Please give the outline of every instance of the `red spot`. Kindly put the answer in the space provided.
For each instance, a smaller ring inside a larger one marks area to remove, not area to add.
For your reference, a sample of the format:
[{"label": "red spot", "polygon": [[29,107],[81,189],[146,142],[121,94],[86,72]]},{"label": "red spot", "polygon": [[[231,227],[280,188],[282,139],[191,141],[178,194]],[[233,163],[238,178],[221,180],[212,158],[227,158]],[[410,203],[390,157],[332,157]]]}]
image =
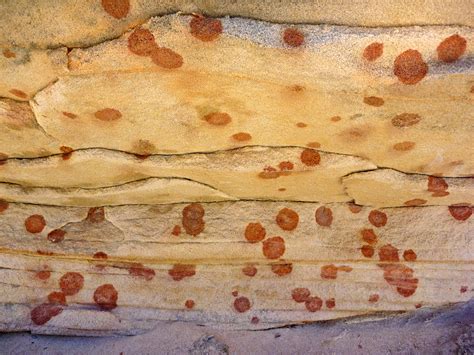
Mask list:
[{"label": "red spot", "polygon": [[331,265],[326,265],[321,267],[321,272],[320,274],[322,279],[336,279],[337,277],[337,273],[338,271],[351,272],[353,268],[346,266],[340,266],[338,267],[333,264],[329,264]]},{"label": "red spot", "polygon": [[303,164],[307,165],[308,166],[315,166],[319,164],[320,162],[320,154],[316,151],[312,149],[304,149],[301,154],[300,158]]},{"label": "red spot", "polygon": [[196,274],[195,265],[175,264],[172,269],[169,270],[168,273],[172,278],[173,280],[178,281],[182,280],[186,277],[191,277],[195,275]]},{"label": "red spot", "polygon": [[350,211],[355,214],[358,213],[362,210],[362,206],[360,206],[352,202],[348,202],[347,204]]},{"label": "red spot", "polygon": [[181,227],[179,225],[175,225],[173,228],[172,232],[170,233],[175,236],[179,236],[181,233]]},{"label": "red spot", "polygon": [[416,310],[417,309],[422,307],[422,305],[423,304],[419,303],[415,305]]},{"label": "red spot", "polygon": [[326,306],[328,309],[332,309],[335,308],[336,304],[336,302],[334,298],[331,298],[326,300]]},{"label": "red spot", "polygon": [[387,216],[386,214],[382,212],[377,210],[374,210],[370,212],[368,218],[369,222],[376,227],[381,227],[386,225],[387,221]]},{"label": "red spot", "polygon": [[385,262],[398,262],[399,260],[399,256],[398,249],[389,244],[382,246],[379,251],[379,260]]},{"label": "red spot", "polygon": [[393,149],[397,151],[407,151],[411,150],[415,147],[416,143],[411,141],[403,141],[405,142],[400,142],[393,145]]},{"label": "red spot", "polygon": [[94,302],[101,308],[105,310],[111,310],[117,307],[118,293],[112,284],[105,284],[98,287],[95,291],[93,297]]},{"label": "red spot", "polygon": [[460,291],[460,293],[466,293],[468,291],[468,287],[466,286],[461,286]]},{"label": "red spot", "polygon": [[251,277],[255,276],[257,272],[257,268],[255,266],[249,265],[247,266],[245,266],[242,270],[243,274],[247,276]]},{"label": "red spot", "polygon": [[321,144],[317,142],[310,142],[305,145],[311,148],[320,148],[321,146]]},{"label": "red spot", "polygon": [[31,319],[34,324],[39,325],[43,325],[47,323],[51,319],[55,316],[59,315],[63,309],[59,306],[54,305],[50,304],[41,304],[32,309],[30,313]]},{"label": "red spot", "polygon": [[238,296],[238,292],[239,291],[235,290],[231,292],[232,296],[237,297]]},{"label": "red spot", "polygon": [[369,96],[371,97],[364,97],[363,102],[368,105],[376,107],[380,107],[384,105],[384,99],[379,97],[373,96]]},{"label": "red spot", "polygon": [[279,188],[278,191],[286,191],[286,188]]},{"label": "red spot", "polygon": [[304,42],[304,36],[302,32],[295,28],[288,28],[284,30],[283,35],[283,41],[288,45],[292,47],[297,47],[301,46]]},{"label": "red spot", "polygon": [[63,292],[53,291],[55,292],[51,292],[48,296],[48,302],[51,304],[57,304],[66,305],[66,297],[64,293]]},{"label": "red spot", "polygon": [[402,113],[392,118],[391,122],[394,127],[402,128],[404,127],[408,127],[417,124],[421,119],[421,118],[418,114],[410,113]]},{"label": "red spot", "polygon": [[293,300],[299,303],[305,302],[310,296],[310,292],[309,289],[305,288],[296,288],[292,290],[292,296]]},{"label": "red spot", "polygon": [[245,237],[247,241],[251,243],[255,243],[261,241],[265,238],[266,234],[266,230],[265,229],[261,224],[257,222],[258,223],[249,223],[246,228],[245,231]]},{"label": "red spot", "polygon": [[339,116],[334,116],[329,119],[333,122],[338,122],[343,118]]},{"label": "red spot", "polygon": [[59,255],[53,252],[47,251],[38,249],[37,251],[36,251],[38,255],[47,255],[45,256]]},{"label": "red spot", "polygon": [[428,65],[424,61],[419,51],[410,49],[402,53],[395,59],[394,64],[393,73],[398,77],[399,81],[405,84],[409,85],[413,85],[417,83],[423,79],[428,72]]},{"label": "red spot", "polygon": [[272,264],[271,269],[273,273],[279,276],[283,276],[287,275],[291,273],[293,268],[291,263],[285,263],[281,264]]},{"label": "red spot", "polygon": [[447,190],[449,186],[445,180],[441,177],[432,176],[428,176],[428,191],[433,192],[432,196],[435,197],[441,197],[445,196],[449,194],[450,193],[445,190]]},{"label": "red spot", "polygon": [[11,89],[9,92],[14,95],[20,98],[24,99],[28,98],[28,95],[24,92],[20,90],[16,89]]},{"label": "red spot", "polygon": [[310,297],[308,297],[305,302],[305,306],[308,311],[313,312],[319,311],[322,308],[323,302],[321,298],[314,296]]},{"label": "red spot", "polygon": [[9,58],[15,58],[16,56],[16,54],[12,51],[9,49],[4,49],[3,52],[4,57]]},{"label": "red spot", "polygon": [[46,221],[42,215],[32,215],[25,220],[25,227],[28,232],[33,233],[39,233],[43,230],[46,225]]},{"label": "red spot", "polygon": [[472,214],[472,207],[468,206],[457,205],[453,205],[448,207],[450,213],[452,217],[456,219],[456,220],[463,221],[467,220]]},{"label": "red spot", "polygon": [[404,205],[409,206],[418,206],[423,205],[427,203],[427,200],[421,199],[413,199],[404,202]]},{"label": "red spot", "polygon": [[121,112],[115,109],[111,108],[104,108],[104,109],[96,111],[94,114],[95,117],[103,121],[113,121],[121,118],[122,116]]},{"label": "red spot", "polygon": [[444,62],[449,63],[453,62],[459,59],[464,53],[467,47],[467,43],[466,39],[459,35],[455,34],[443,40],[437,47],[438,59]]},{"label": "red spot", "polygon": [[61,146],[60,149],[63,152],[62,157],[63,160],[67,160],[72,156],[73,148],[65,146]]},{"label": "red spot", "polygon": [[185,301],[185,306],[187,309],[191,309],[194,308],[195,304],[195,302],[193,300],[189,299]]},{"label": "red spot", "polygon": [[369,45],[364,49],[363,56],[367,61],[374,61],[380,57],[383,53],[383,43],[375,42]]},{"label": "red spot", "polygon": [[275,168],[268,166],[264,168],[264,171],[259,173],[258,176],[261,178],[265,179],[269,179],[278,178],[281,174],[281,172],[277,171]]},{"label": "red spot", "polygon": [[232,136],[232,137],[234,140],[242,142],[243,141],[247,141],[251,140],[252,136],[248,133],[244,132],[240,132],[233,135]]},{"label": "red spot", "polygon": [[163,47],[159,47],[154,49],[151,55],[151,58],[154,63],[159,66],[166,69],[177,69],[183,65],[183,59],[181,55],[172,50],[168,48]]},{"label": "red spot", "polygon": [[104,207],[93,207],[95,208],[90,208],[88,211],[88,216],[87,214],[86,220],[91,223],[100,223],[104,221],[105,221],[105,212]]},{"label": "red spot", "polygon": [[188,235],[196,236],[200,234],[204,230],[205,226],[205,222],[203,219],[205,213],[204,209],[201,204],[196,203],[192,203],[183,208],[182,215],[182,224],[185,230]]},{"label": "red spot", "polygon": [[234,307],[237,312],[242,313],[248,311],[251,307],[251,305],[249,299],[245,297],[239,297],[235,299],[234,303]]},{"label": "red spot", "polygon": [[67,117],[73,119],[77,118],[77,115],[73,113],[68,112],[64,112],[63,110],[62,114]]},{"label": "red spot", "polygon": [[155,276],[155,272],[153,269],[144,267],[144,265],[139,263],[133,263],[128,269],[130,275],[143,278],[147,281],[148,281],[152,280]]},{"label": "red spot", "polygon": [[221,21],[218,19],[207,18],[202,16],[195,16],[190,22],[190,32],[193,36],[202,41],[207,42],[212,41],[217,39],[223,31],[223,27]]},{"label": "red spot", "polygon": [[277,259],[281,257],[284,253],[285,251],[285,244],[284,239],[278,236],[276,237],[269,238],[262,242],[263,248],[263,253],[266,258],[271,259]]},{"label": "red spot", "polygon": [[328,227],[332,225],[333,217],[332,210],[323,206],[320,206],[315,212],[315,219],[317,224],[324,227]]},{"label": "red spot", "polygon": [[403,256],[404,260],[410,262],[416,261],[417,257],[416,253],[411,249],[409,249],[404,251]]},{"label": "red spot", "polygon": [[210,124],[213,125],[221,126],[229,124],[232,120],[231,116],[229,114],[221,112],[214,112],[208,114],[203,117],[204,120]]},{"label": "red spot", "polygon": [[307,124],[303,122],[299,122],[295,125],[299,128],[303,128],[307,127]]},{"label": "red spot", "polygon": [[378,266],[384,269],[384,277],[387,282],[391,285],[396,287],[398,293],[403,296],[408,297],[414,294],[416,291],[418,283],[418,279],[413,278],[413,270],[410,268],[400,264],[379,264]]},{"label": "red spot", "polygon": [[50,278],[51,274],[51,272],[47,270],[44,270],[36,272],[36,277],[41,280],[46,280]]},{"label": "red spot", "polygon": [[379,301],[379,297],[380,298],[378,294],[371,294],[369,297],[368,301],[371,303],[375,303]]},{"label": "red spot", "polygon": [[362,238],[366,243],[370,244],[374,244],[376,243],[378,238],[373,229],[362,229],[361,232]]},{"label": "red spot", "polygon": [[0,199],[0,213],[3,212],[8,209],[9,205],[9,204],[6,200]]},{"label": "red spot", "polygon": [[130,9],[130,4],[129,0],[101,0],[102,6],[105,11],[111,16],[117,19],[121,19],[127,16],[128,13]]},{"label": "red spot", "polygon": [[251,323],[254,324],[258,324],[259,322],[259,318],[255,316],[253,318],[252,316]]},{"label": "red spot", "polygon": [[154,35],[147,29],[138,28],[129,36],[128,41],[128,49],[133,53],[140,56],[147,56],[151,55],[153,51],[158,47],[155,41]]},{"label": "red spot", "polygon": [[108,257],[108,255],[104,252],[96,252],[93,256],[94,259],[107,259]]},{"label": "red spot", "polygon": [[368,245],[363,245],[360,250],[364,257],[371,258],[374,254],[374,248],[372,246]]},{"label": "red spot", "polygon": [[66,232],[61,229],[56,229],[48,233],[47,238],[50,242],[55,243],[57,243],[63,241],[65,236]]},{"label": "red spot", "polygon": [[80,273],[74,272],[68,272],[61,277],[59,281],[59,285],[61,289],[65,295],[70,296],[76,294],[83,288],[84,282],[84,278]]},{"label": "red spot", "polygon": [[299,221],[299,217],[297,213],[294,211],[288,208],[285,208],[281,209],[276,217],[276,222],[280,228],[286,231],[290,231],[295,229],[297,226]]},{"label": "red spot", "polygon": [[293,170],[294,168],[294,164],[292,162],[288,161],[283,161],[285,162],[280,162],[279,165],[278,165],[281,171],[286,171]]}]

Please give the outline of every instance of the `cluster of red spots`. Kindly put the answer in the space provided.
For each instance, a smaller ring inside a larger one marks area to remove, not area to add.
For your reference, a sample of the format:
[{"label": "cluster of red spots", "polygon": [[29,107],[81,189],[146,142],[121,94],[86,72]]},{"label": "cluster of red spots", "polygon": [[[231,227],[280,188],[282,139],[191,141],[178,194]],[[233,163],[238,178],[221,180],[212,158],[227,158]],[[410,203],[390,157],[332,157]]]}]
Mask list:
[{"label": "cluster of red spots", "polygon": [[30,216],[24,221],[25,227],[28,232],[36,234],[37,233],[41,233],[44,228],[46,225],[46,221],[42,215],[35,214]]},{"label": "cluster of red spots", "polygon": [[315,220],[317,224],[323,227],[330,227],[332,223],[333,219],[332,209],[322,206],[315,210]]},{"label": "cluster of red spots", "polygon": [[121,19],[125,17],[126,17],[129,12],[130,8],[130,1],[128,0],[101,0],[101,3],[104,10],[111,16],[117,19]]},{"label": "cluster of red spots", "polygon": [[104,121],[114,121],[120,119],[122,116],[121,112],[113,108],[105,108],[95,112],[94,115],[97,119]]},{"label": "cluster of red spots", "polygon": [[307,127],[307,124],[303,122],[300,122],[296,123],[296,126],[299,128],[303,128]]},{"label": "cluster of red spots", "polygon": [[254,223],[249,223],[246,228],[244,234],[247,241],[251,243],[256,243],[261,241],[264,239],[266,235],[266,231],[264,227],[258,222]]},{"label": "cluster of red spots", "polygon": [[289,46],[293,47],[297,47],[301,46],[304,42],[304,35],[302,32],[295,28],[288,28],[283,31],[283,41]]},{"label": "cluster of red spots", "polygon": [[252,136],[248,133],[244,132],[239,132],[235,134],[234,134],[231,136],[233,140],[240,142],[248,141],[251,140]]},{"label": "cluster of red spots", "polygon": [[170,233],[175,236],[179,236],[181,233],[181,227],[179,225],[175,225],[173,228],[172,232]]},{"label": "cluster of red spots", "polygon": [[86,219],[89,223],[100,223],[105,221],[105,212],[104,207],[96,207],[88,209],[88,213]]},{"label": "cluster of red spots", "polygon": [[70,296],[76,294],[83,288],[84,282],[84,278],[80,273],[74,272],[68,272],[61,277],[59,281],[59,285],[62,291],[66,296]]},{"label": "cluster of red spots", "polygon": [[0,199],[0,213],[1,213],[8,209],[9,205],[9,204],[6,200]]},{"label": "cluster of red spots", "polygon": [[139,263],[134,263],[129,266],[128,271],[131,276],[139,277],[143,278],[147,281],[148,281],[152,280],[155,276],[155,272],[153,269],[145,267],[143,264]]},{"label": "cluster of red spots", "polygon": [[379,297],[380,298],[378,294],[371,294],[368,299],[369,302],[372,303],[377,303],[379,301]]},{"label": "cluster of red spots", "polygon": [[372,96],[368,96],[370,97],[364,97],[363,102],[368,105],[376,107],[380,107],[384,105],[384,99],[380,97]]},{"label": "cluster of red spots", "polygon": [[376,227],[382,227],[386,225],[387,221],[387,215],[383,212],[376,210],[372,210],[369,214],[368,219],[371,224]]},{"label": "cluster of red spots", "polygon": [[168,272],[168,273],[172,278],[173,280],[178,281],[182,280],[186,277],[191,277],[195,275],[196,274],[196,270],[195,265],[177,264],[175,264]]},{"label": "cluster of red spots", "polygon": [[63,153],[62,154],[62,159],[64,160],[68,160],[72,156],[73,148],[66,146],[61,146],[60,149]]},{"label": "cluster of red spots", "polygon": [[60,306],[52,304],[45,303],[35,307],[31,310],[30,315],[32,322],[37,325],[43,325],[45,324],[54,317],[60,314],[64,310]]},{"label": "cluster of red spots", "polygon": [[278,213],[276,217],[276,222],[278,226],[282,229],[286,231],[290,231],[295,230],[297,226],[299,221],[299,216],[294,210],[287,208],[282,208]]},{"label": "cluster of red spots", "polygon": [[51,304],[55,304],[66,305],[66,295],[62,292],[56,291],[52,291],[48,296],[48,302]]},{"label": "cluster of red spots", "polygon": [[459,59],[464,53],[467,47],[467,43],[466,39],[461,36],[457,34],[453,35],[445,39],[438,45],[437,49],[438,59],[444,62],[449,63],[453,62]]},{"label": "cluster of red spots", "polygon": [[257,273],[257,268],[255,266],[251,265],[248,265],[242,268],[242,273],[247,276],[252,277],[256,275]]},{"label": "cluster of red spots", "polygon": [[190,28],[190,33],[196,38],[204,42],[208,42],[216,40],[220,35],[223,31],[223,27],[221,22],[219,19],[207,18],[201,15],[194,15],[189,24]]},{"label": "cluster of red spots", "polygon": [[447,182],[441,177],[432,176],[428,176],[428,186],[427,190],[432,193],[433,198],[434,197],[443,197],[449,195],[449,192],[447,191],[449,186]]},{"label": "cluster of red spots", "polygon": [[460,289],[460,293],[466,293],[468,289],[468,287],[466,286],[461,286]]},{"label": "cluster of red spots", "polygon": [[472,215],[472,211],[473,207],[468,205],[464,205],[462,204],[460,205],[452,205],[448,207],[449,212],[453,218],[460,221],[464,221],[468,219]]},{"label": "cluster of red spots", "polygon": [[347,205],[350,211],[355,214],[359,213],[362,209],[362,206],[356,204],[352,202],[348,202]]},{"label": "cluster of red spots", "polygon": [[195,304],[194,300],[189,299],[185,301],[185,307],[188,309],[190,309],[194,308]]},{"label": "cluster of red spots", "polygon": [[279,166],[279,171],[275,168],[270,166],[266,166],[263,170],[263,171],[258,174],[258,177],[265,179],[270,179],[277,178],[281,176],[286,176],[290,175],[292,170],[294,169],[294,165],[292,162],[288,161],[284,161],[279,163],[278,168]]},{"label": "cluster of red spots", "polygon": [[262,244],[262,248],[263,254],[266,258],[271,259],[277,259],[284,255],[285,249],[285,243],[284,239],[278,236],[275,237],[272,237],[265,240]]},{"label": "cluster of red spots", "polygon": [[427,203],[427,200],[423,199],[417,199],[419,198],[410,200],[404,202],[404,205],[409,206],[418,206],[423,205]]},{"label": "cluster of red spots", "polygon": [[378,264],[384,271],[384,278],[389,285],[395,286],[398,293],[404,297],[409,297],[415,293],[418,285],[418,279],[413,277],[414,270],[402,264],[387,263],[389,264]]},{"label": "cluster of red spots", "polygon": [[293,269],[293,267],[292,263],[280,263],[278,264],[272,264],[271,269],[273,273],[279,276],[283,276],[287,275],[291,273]]},{"label": "cluster of red spots", "polygon": [[71,119],[73,119],[77,118],[77,115],[76,114],[64,111],[63,110],[62,114],[67,117]]},{"label": "cluster of red spots", "polygon": [[3,53],[4,57],[9,58],[15,58],[16,56],[16,54],[12,51],[9,49],[4,49],[2,53]]},{"label": "cluster of red spots", "polygon": [[361,232],[362,238],[367,244],[363,245],[360,250],[364,257],[371,258],[374,254],[374,249],[372,245],[376,243],[378,238],[373,229],[362,229]]},{"label": "cluster of red spots", "polygon": [[249,299],[246,297],[241,296],[241,297],[236,298],[234,301],[234,308],[237,312],[242,313],[246,312],[251,308],[251,304]]},{"label": "cluster of red spots", "polygon": [[347,266],[343,265],[341,266],[337,266],[333,264],[329,264],[331,265],[325,265],[321,267],[321,269],[320,274],[322,279],[336,279],[338,271],[350,272],[353,270],[352,267]]},{"label": "cluster of red spots", "polygon": [[428,66],[422,57],[421,53],[417,50],[409,49],[397,56],[394,62],[393,72],[398,78],[401,83],[408,85],[413,85],[417,83],[423,79],[428,72]]},{"label": "cluster of red spots", "polygon": [[363,56],[366,60],[371,62],[376,60],[377,59],[382,56],[383,52],[383,43],[375,42],[373,42],[365,48],[363,52]]},{"label": "cluster of red spots", "polygon": [[416,143],[412,141],[403,141],[405,142],[400,142],[393,145],[393,149],[397,151],[409,151],[413,149],[415,147]]},{"label": "cluster of red spots", "polygon": [[28,95],[24,92],[20,90],[16,89],[11,89],[9,92],[14,95],[18,97],[19,98],[24,99],[28,98]]},{"label": "cluster of red spots", "polygon": [[311,148],[320,148],[321,146],[321,144],[317,142],[310,142],[305,145]]},{"label": "cluster of red spots", "polygon": [[105,284],[98,287],[95,291],[93,295],[93,299],[96,304],[101,308],[105,310],[111,310],[117,307],[118,296],[118,292],[112,284]]},{"label": "cluster of red spots", "polygon": [[196,236],[200,234],[204,230],[205,226],[205,222],[203,218],[205,213],[205,211],[201,204],[195,203],[186,206],[182,211],[182,224],[185,230],[188,235]]},{"label": "cluster of red spots", "polygon": [[391,122],[393,126],[399,128],[408,127],[417,124],[421,119],[421,118],[418,114],[410,113],[401,113],[403,114],[399,114],[392,118]]},{"label": "cluster of red spots", "polygon": [[65,231],[61,229],[55,229],[48,233],[47,237],[48,241],[49,241],[53,243],[58,243],[64,240],[65,234],[66,236],[66,231]]},{"label": "cluster of red spots", "polygon": [[201,119],[205,120],[208,123],[212,125],[220,126],[224,126],[228,124],[232,121],[232,119],[230,115],[224,112],[213,112],[206,115]]},{"label": "cluster of red spots", "polygon": [[310,149],[309,150],[308,148],[303,150],[300,156],[300,159],[303,164],[307,166],[315,166],[319,164],[320,162],[320,154],[316,150]]},{"label": "cluster of red spots", "polygon": [[[314,312],[318,311],[322,308],[323,304],[323,300],[316,296],[311,296],[309,289],[305,288],[296,288],[292,290],[291,295],[294,301],[298,303],[305,303],[306,309],[310,312]],[[331,298],[326,301],[326,307],[331,309],[335,307],[335,298]]]}]

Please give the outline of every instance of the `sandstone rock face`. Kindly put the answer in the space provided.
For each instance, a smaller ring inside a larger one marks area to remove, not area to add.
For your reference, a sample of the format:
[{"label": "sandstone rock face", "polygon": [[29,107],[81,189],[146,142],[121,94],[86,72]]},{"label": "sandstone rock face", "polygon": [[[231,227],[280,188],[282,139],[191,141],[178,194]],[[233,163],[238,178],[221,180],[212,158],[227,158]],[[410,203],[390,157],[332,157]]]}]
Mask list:
[{"label": "sandstone rock face", "polygon": [[118,0],[56,1],[22,1],[0,3],[0,49],[0,330],[79,335],[135,334],[155,328],[156,322],[180,320],[221,327],[256,329],[394,311],[406,311],[470,300],[474,285],[473,205],[474,201],[474,123],[474,37],[471,2],[396,1],[376,6],[372,0],[358,1],[348,13],[330,1],[304,2],[292,11],[281,11],[289,1],[238,2]]}]

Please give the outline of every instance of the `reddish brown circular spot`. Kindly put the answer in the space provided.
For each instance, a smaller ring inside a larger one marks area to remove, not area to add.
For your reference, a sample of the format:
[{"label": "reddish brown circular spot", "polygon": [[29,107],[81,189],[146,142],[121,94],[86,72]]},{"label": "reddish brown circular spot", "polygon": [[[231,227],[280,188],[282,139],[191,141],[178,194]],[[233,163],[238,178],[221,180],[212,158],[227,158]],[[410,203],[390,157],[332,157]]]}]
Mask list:
[{"label": "reddish brown circular spot", "polygon": [[373,229],[362,229],[361,231],[362,239],[369,244],[373,244],[377,242],[377,236],[375,233]]},{"label": "reddish brown circular spot", "polygon": [[326,303],[326,307],[329,309],[331,309],[335,308],[336,304],[335,298],[331,298],[327,299],[325,303]]},{"label": "reddish brown circular spot", "polygon": [[356,204],[352,202],[348,202],[347,205],[350,211],[355,214],[358,213],[362,210],[362,206]]},{"label": "reddish brown circular spot", "polygon": [[98,287],[95,291],[93,297],[94,302],[101,308],[105,310],[111,310],[117,307],[118,296],[118,292],[112,284],[105,284]]},{"label": "reddish brown circular spot", "polygon": [[190,22],[190,32],[193,36],[202,41],[207,42],[212,41],[217,39],[223,31],[223,27],[221,21],[218,19],[208,18],[201,16],[195,16]]},{"label": "reddish brown circular spot", "polygon": [[285,251],[285,244],[284,239],[278,236],[276,237],[268,238],[267,240],[263,241],[262,245],[263,251],[264,256],[269,259],[277,259],[283,255]]},{"label": "reddish brown circular spot", "polygon": [[376,210],[372,210],[369,214],[368,219],[370,223],[376,227],[381,227],[386,225],[387,221],[387,215],[383,212]]},{"label": "reddish brown circular spot", "polygon": [[94,259],[108,259],[108,255],[104,252],[103,252],[99,251],[101,252],[96,252],[93,256]]},{"label": "reddish brown circular spot", "polygon": [[363,57],[368,61],[374,61],[380,57],[383,53],[383,43],[375,42],[373,42],[364,49],[363,53]]},{"label": "reddish brown circular spot", "polygon": [[392,125],[399,128],[408,127],[417,124],[421,119],[421,118],[418,114],[410,113],[404,113],[394,116],[391,121]]},{"label": "reddish brown circular spot", "polygon": [[24,99],[28,98],[28,95],[24,92],[20,90],[16,89],[11,89],[9,92],[14,95],[22,99]]},{"label": "reddish brown circular spot", "polygon": [[113,121],[121,118],[122,116],[121,112],[115,109],[111,108],[104,108],[104,109],[96,111],[94,115],[98,119],[99,119],[103,121]]},{"label": "reddish brown circular spot", "polygon": [[233,139],[240,142],[247,141],[251,140],[252,136],[248,133],[244,132],[240,132],[233,135],[232,134],[232,139]]},{"label": "reddish brown circular spot", "polygon": [[229,124],[232,120],[231,116],[229,114],[221,112],[214,112],[206,115],[202,118],[210,124],[213,125],[221,126]]},{"label": "reddish brown circular spot", "polygon": [[423,79],[428,72],[428,65],[424,61],[420,52],[416,50],[410,49],[402,53],[395,59],[394,64],[393,72],[398,78],[402,83],[409,85],[413,85],[417,83]]},{"label": "reddish brown circular spot", "polygon": [[238,292],[239,291],[235,290],[231,292],[232,296],[237,297],[238,296]]},{"label": "reddish brown circular spot", "polygon": [[303,122],[300,122],[296,123],[296,126],[299,128],[303,128],[307,127],[307,124]]},{"label": "reddish brown circular spot", "polygon": [[111,16],[117,19],[121,19],[127,16],[128,13],[130,9],[130,1],[128,0],[101,0],[102,6],[105,11]]},{"label": "reddish brown circular spot", "polygon": [[398,249],[389,244],[382,246],[379,251],[379,260],[383,262],[398,262],[399,260],[399,253]]},{"label": "reddish brown circular spot", "polygon": [[185,301],[185,307],[188,309],[190,309],[194,308],[195,304],[194,300],[189,299]]},{"label": "reddish brown circular spot", "polygon": [[411,249],[409,249],[404,251],[403,256],[404,260],[410,262],[416,261],[417,257],[416,253]]},{"label": "reddish brown circular spot", "polygon": [[205,226],[205,221],[202,219],[205,213],[204,209],[201,204],[196,203],[192,203],[184,208],[182,212],[182,224],[187,234],[194,236],[198,235],[204,230]]},{"label": "reddish brown circular spot", "polygon": [[170,233],[175,236],[179,236],[181,233],[181,227],[179,225],[175,225],[173,228],[172,232]]},{"label": "reddish brown circular spot", "polygon": [[301,154],[300,157],[302,163],[308,166],[315,166],[319,164],[320,162],[320,154],[316,151],[312,149],[304,149]]},{"label": "reddish brown circular spot", "polygon": [[39,233],[43,230],[46,225],[46,221],[42,215],[33,215],[28,217],[25,221],[25,227],[28,232],[33,233]]},{"label": "reddish brown circular spot", "polygon": [[422,307],[422,304],[421,303],[417,303],[415,306],[416,310],[417,309]]},{"label": "reddish brown circular spot", "polygon": [[248,265],[243,268],[242,269],[243,274],[247,276],[251,277],[255,276],[257,272],[257,268],[255,266],[251,265]]},{"label": "reddish brown circular spot", "polygon": [[251,307],[251,305],[249,299],[246,297],[239,297],[234,300],[234,307],[237,312],[242,313],[248,311]]},{"label": "reddish brown circular spot", "polygon": [[404,202],[404,205],[409,206],[418,206],[423,205],[427,203],[427,200],[421,199],[413,199]]},{"label": "reddish brown circular spot", "polygon": [[12,51],[9,49],[4,49],[3,52],[4,57],[9,58],[15,58],[16,56],[16,54]]},{"label": "reddish brown circular spot", "polygon": [[252,316],[251,323],[254,324],[258,324],[259,322],[259,318],[255,316],[253,318]]},{"label": "reddish brown circular spot", "polygon": [[93,207],[88,210],[88,215],[87,213],[86,221],[87,221],[91,223],[100,223],[105,221],[105,211],[104,207]]},{"label": "reddish brown circular spot", "polygon": [[472,214],[472,208],[471,206],[453,205],[448,207],[450,213],[452,217],[456,219],[456,220],[463,221],[467,220]]},{"label": "reddish brown circular spot", "polygon": [[55,292],[51,292],[48,296],[48,302],[51,304],[57,304],[66,305],[66,297],[64,293],[63,292],[53,291]]},{"label": "reddish brown circular spot", "polygon": [[466,293],[468,291],[468,287],[466,286],[461,286],[460,289],[460,293]]},{"label": "reddish brown circular spot", "polygon": [[371,303],[375,303],[379,301],[379,297],[380,298],[378,294],[371,294],[369,297],[368,301]]},{"label": "reddish brown circular spot", "polygon": [[154,35],[147,29],[137,28],[128,38],[128,49],[133,53],[137,55],[143,56],[147,56],[151,55],[154,50],[158,48],[155,39]]},{"label": "reddish brown circular spot", "polygon": [[363,102],[368,105],[376,107],[380,107],[384,105],[384,99],[379,97],[374,96],[370,96],[368,97],[364,97]]},{"label": "reddish brown circular spot", "polygon": [[321,146],[321,144],[317,142],[310,142],[305,145],[311,148],[320,148]]},{"label": "reddish brown circular spot", "polygon": [[195,265],[178,264],[174,264],[172,269],[169,270],[168,273],[172,278],[173,280],[178,281],[182,280],[186,277],[191,277],[195,275],[196,274]]},{"label": "reddish brown circular spot", "polygon": [[61,313],[63,309],[59,306],[45,303],[37,306],[31,310],[30,314],[32,322],[37,325],[43,325],[47,323],[50,319],[57,315]]},{"label": "reddish brown circular spot", "polygon": [[165,47],[160,47],[154,49],[151,54],[151,58],[154,63],[159,66],[166,69],[177,69],[183,65],[183,59],[181,55],[170,49]]},{"label": "reddish brown circular spot", "polygon": [[70,296],[76,294],[83,288],[84,282],[84,278],[80,273],[74,272],[68,272],[61,277],[59,281],[59,285],[61,289],[65,295]]},{"label": "reddish brown circular spot", "polygon": [[305,302],[310,296],[310,292],[309,289],[305,288],[296,288],[294,289],[293,289],[291,294],[294,301],[298,302],[299,303]]},{"label": "reddish brown circular spot", "polygon": [[407,151],[411,150],[415,147],[416,143],[411,141],[406,141],[398,143],[397,143],[393,145],[393,149],[397,151]]},{"label": "reddish brown circular spot", "polygon": [[317,224],[324,227],[328,227],[331,226],[333,220],[333,216],[332,211],[331,209],[323,206],[320,206],[315,212],[315,219]]},{"label": "reddish brown circular spot", "polygon": [[334,116],[329,119],[333,122],[337,122],[341,121],[342,117],[340,116]]},{"label": "reddish brown circular spot", "polygon": [[249,223],[246,228],[245,231],[245,239],[251,243],[255,243],[261,241],[265,238],[266,234],[266,230],[265,229],[261,224],[257,222],[258,223]]},{"label": "reddish brown circular spot", "polygon": [[461,36],[457,34],[455,34],[449,37],[448,37],[441,42],[437,47],[438,59],[444,62],[449,63],[453,62],[459,59],[464,53],[467,47],[467,43],[466,39]]},{"label": "reddish brown circular spot", "polygon": [[73,152],[73,148],[66,146],[61,146],[60,149],[63,152],[62,157],[63,160],[67,160],[71,157]]},{"label": "reddish brown circular spot", "polygon": [[148,281],[152,280],[155,276],[155,272],[153,269],[145,267],[143,264],[137,263],[133,263],[128,269],[128,271],[131,276],[140,277]]},{"label": "reddish brown circular spot", "polygon": [[66,234],[66,233],[64,230],[60,229],[56,229],[48,233],[47,238],[50,242],[55,243],[57,243],[63,241]]},{"label": "reddish brown circular spot", "polygon": [[371,258],[374,254],[374,248],[372,246],[368,245],[363,245],[360,249],[364,257]]},{"label": "reddish brown circular spot", "polygon": [[283,35],[283,41],[288,45],[292,47],[297,47],[301,46],[304,42],[304,35],[302,32],[295,28],[288,28],[284,30]]},{"label": "reddish brown circular spot", "polygon": [[316,296],[310,296],[312,297],[308,297],[305,302],[305,306],[308,311],[313,312],[319,311],[322,307],[323,303],[322,299]]},{"label": "reddish brown circular spot", "polygon": [[292,162],[288,161],[282,161],[284,162],[280,162],[279,165],[278,165],[281,171],[286,171],[293,170],[294,168],[294,164]]},{"label": "reddish brown circular spot", "polygon": [[44,270],[36,272],[36,277],[41,280],[46,280],[50,278],[51,274],[52,273],[48,270]]},{"label": "reddish brown circular spot", "polygon": [[63,111],[62,114],[67,117],[73,119],[77,118],[77,115],[73,113]]},{"label": "reddish brown circular spot", "polygon": [[294,230],[297,226],[299,221],[299,215],[293,210],[288,208],[284,208],[279,211],[279,212],[276,217],[276,222],[281,229],[288,231]]},{"label": "reddish brown circular spot", "polygon": [[0,199],[0,213],[3,212],[8,209],[9,205],[9,204],[6,200]]},{"label": "reddish brown circular spot", "polygon": [[284,263],[280,264],[272,264],[271,269],[273,273],[279,276],[284,276],[290,274],[292,271],[293,267],[291,263]]}]

